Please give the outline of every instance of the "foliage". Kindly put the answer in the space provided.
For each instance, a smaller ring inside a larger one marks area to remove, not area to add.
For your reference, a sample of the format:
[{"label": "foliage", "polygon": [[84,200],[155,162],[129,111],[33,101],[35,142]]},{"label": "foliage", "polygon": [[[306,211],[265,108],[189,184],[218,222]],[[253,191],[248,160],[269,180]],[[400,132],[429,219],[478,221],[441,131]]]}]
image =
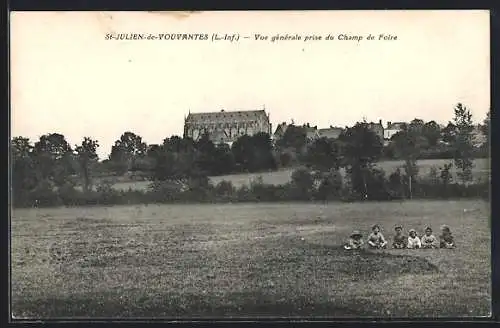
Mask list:
[{"label": "foliage", "polygon": [[311,200],[314,188],[314,180],[313,176],[309,170],[305,168],[299,168],[292,173],[291,180],[291,185],[293,193],[293,198],[300,200]]},{"label": "foliage", "polygon": [[484,145],[483,144],[484,148],[488,148],[490,144],[490,119],[491,111],[488,111],[486,118],[483,120],[483,124],[481,126],[481,131],[486,138]]},{"label": "foliage", "polygon": [[116,141],[112,148],[111,153],[109,159],[114,162],[122,164],[120,167],[120,173],[122,174],[131,169],[134,165],[136,159],[145,156],[147,151],[147,147],[146,143],[142,141],[142,137],[132,132],[128,131],[121,135],[120,139]]},{"label": "foliage", "polygon": [[62,134],[54,133],[50,134],[42,135],[39,140],[34,145],[32,153],[32,157],[38,168],[36,171],[38,175],[39,180],[47,179],[57,186],[63,185],[71,174],[75,173],[73,166],[73,156],[71,147]]},{"label": "foliage", "polygon": [[425,125],[421,122],[417,120],[413,120],[408,127],[397,133],[392,138],[395,150],[399,157],[404,159],[405,163],[404,166],[406,186],[409,197],[412,198],[412,184],[414,184],[418,173],[418,167],[416,162],[419,157],[421,150],[426,147],[427,141],[421,133],[425,128]]},{"label": "foliage", "polygon": [[463,183],[467,183],[472,180],[473,156],[472,134],[473,128],[472,119],[472,115],[466,107],[459,103],[455,108],[454,124],[457,130],[456,136],[454,142],[455,151],[454,162],[455,166],[460,170],[457,174]]},{"label": "foliage", "polygon": [[441,169],[440,167],[440,175],[441,183],[445,186],[451,184],[452,180],[452,175],[450,171],[453,165],[451,164],[453,163],[447,163],[449,164],[445,164]]},{"label": "foliage", "polygon": [[306,127],[302,126],[297,126],[293,124],[289,124],[284,134],[277,142],[277,144],[280,149],[291,148],[298,154],[301,153],[306,146],[307,142],[307,136]]},{"label": "foliage", "polygon": [[97,162],[98,158],[97,152],[96,152],[99,145],[97,140],[94,140],[89,137],[84,137],[84,139],[80,145],[75,146],[76,157],[78,161],[83,181],[84,190],[87,191],[91,188],[91,177],[90,168],[91,164]]},{"label": "foliage", "polygon": [[316,193],[316,199],[323,200],[328,201],[326,200],[331,200],[340,199],[342,195],[343,185],[343,181],[342,176],[338,170],[332,170],[322,175],[320,183]]},{"label": "foliage", "polygon": [[439,125],[434,121],[430,121],[430,122],[425,123],[422,130],[422,134],[425,139],[426,139],[427,143],[430,147],[434,147],[437,145],[440,138],[441,133],[441,129]]},{"label": "foliage", "polygon": [[350,180],[350,185],[354,194],[359,196],[362,199],[367,199],[369,191],[367,177],[370,173],[373,165],[381,156],[383,146],[379,138],[374,132],[370,130],[365,122],[357,123],[353,128],[348,128],[339,135],[339,140],[342,144],[343,161],[342,166],[345,167]]},{"label": "foliage", "polygon": [[[432,172],[432,178],[422,181],[417,178],[418,169],[417,160],[423,158],[444,158],[453,159],[462,183],[470,182],[473,157],[488,156],[487,147],[475,148],[471,146],[472,122],[470,112],[459,103],[455,109],[455,120],[442,130],[434,121],[413,120],[394,136],[387,147],[383,147],[381,141],[366,122],[357,123],[354,127],[345,129],[337,140],[322,138],[307,142],[306,126],[289,125],[282,138],[273,143],[267,133],[240,136],[232,145],[214,144],[207,134],[198,140],[176,136],[164,139],[162,143],[147,145],[141,137],[131,132],[124,132],[113,146],[109,158],[99,163],[97,156],[98,142],[86,136],[73,150],[62,134],[54,133],[43,135],[32,145],[29,139],[19,136],[11,140],[12,194],[15,206],[47,206],[55,204],[110,204],[140,201],[155,202],[186,201],[225,201],[332,200],[336,199],[353,200],[387,199],[405,197],[430,197],[435,194],[428,186],[433,185],[445,195],[454,195],[457,187],[452,182],[450,170],[451,164]],[[306,165],[294,172],[290,183],[276,186],[257,180],[248,188],[236,188],[225,183],[213,186],[208,183],[208,176],[222,175],[237,172],[259,172],[275,169],[279,166]],[[140,193],[117,191],[103,182],[93,191],[92,178],[116,176],[119,180],[125,173],[140,177],[147,176],[151,181],[150,190]],[[387,178],[374,165],[382,156],[404,159],[405,165]],[[481,126],[483,133],[489,137],[490,113]],[[339,169],[345,169],[346,179],[341,176]],[[81,192],[76,183],[81,184]]]},{"label": "foliage", "polygon": [[10,148],[11,152],[11,168],[12,166],[11,174],[13,197],[16,199],[23,199],[25,194],[33,189],[37,186],[39,177],[36,173],[36,164],[33,159],[32,152],[33,148],[30,143],[28,138],[19,137],[15,137],[11,142]]},{"label": "foliage", "polygon": [[315,170],[321,171],[323,172],[331,170],[329,169],[338,170],[341,163],[341,159],[340,146],[338,142],[323,137],[316,140],[309,146],[307,153],[305,157],[305,164]]},{"label": "foliage", "polygon": [[273,150],[270,136],[266,133],[259,133],[252,136],[244,135],[237,139],[232,145],[231,150],[237,170],[245,172],[256,172],[276,168],[276,162],[273,155]]}]

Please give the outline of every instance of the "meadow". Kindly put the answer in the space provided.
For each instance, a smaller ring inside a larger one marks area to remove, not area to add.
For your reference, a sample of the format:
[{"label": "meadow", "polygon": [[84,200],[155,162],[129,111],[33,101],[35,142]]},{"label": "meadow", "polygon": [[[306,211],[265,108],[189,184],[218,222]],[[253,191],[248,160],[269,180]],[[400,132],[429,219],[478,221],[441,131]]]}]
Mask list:
[{"label": "meadow", "polygon": [[[36,209],[13,209],[11,222],[12,314],[16,318],[107,317],[290,317],[383,317],[387,316],[408,317],[487,316],[490,312],[491,293],[490,218],[489,203],[478,200],[455,201],[412,201],[379,203],[279,204],[155,205]],[[341,248],[352,229],[359,229],[366,237],[373,223],[381,224],[386,237],[390,239],[394,225],[402,224],[405,230],[415,227],[421,234],[426,225],[432,225],[437,235],[440,224],[447,224],[452,228],[458,247],[452,250],[418,250],[346,251]]]},{"label": "meadow", "polygon": [[[265,183],[277,185],[286,183],[290,181],[292,173],[294,169],[283,169],[275,171],[258,173],[236,174],[212,177],[210,179],[214,185],[222,181],[230,181],[237,189],[243,185],[248,185],[260,175]],[[432,167],[438,169],[453,160],[435,159],[428,159],[426,160],[420,160],[417,162],[419,169],[419,176],[423,177],[428,176]],[[473,174],[476,179],[487,179],[490,171],[490,163],[489,159],[481,158],[474,161],[475,165],[473,169]],[[149,187],[150,181],[126,181],[115,183],[113,187],[119,190],[127,190],[130,188],[134,190],[143,190]],[[388,175],[404,164],[403,161],[384,161],[377,163],[378,167],[386,171]],[[456,168],[452,167],[451,171],[452,175],[456,178]],[[341,174],[345,174],[343,169]]]}]

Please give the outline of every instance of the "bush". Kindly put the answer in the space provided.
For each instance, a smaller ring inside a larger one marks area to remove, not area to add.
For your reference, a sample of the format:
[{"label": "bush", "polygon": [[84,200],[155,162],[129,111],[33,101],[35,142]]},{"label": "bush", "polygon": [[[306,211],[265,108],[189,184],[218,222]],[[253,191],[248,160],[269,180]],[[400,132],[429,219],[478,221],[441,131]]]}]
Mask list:
[{"label": "bush", "polygon": [[388,181],[385,176],[385,171],[371,167],[368,168],[353,170],[349,173],[349,179],[343,194],[343,198],[348,201],[361,200],[373,200],[377,201],[394,199],[393,193],[389,187]]},{"label": "bush", "polygon": [[290,191],[290,195],[293,200],[311,200],[313,195],[314,187],[314,179],[311,171],[305,168],[299,168],[292,173],[291,180]]},{"label": "bush", "polygon": [[392,197],[394,198],[401,199],[405,197],[405,184],[402,180],[406,178],[404,176],[401,172],[401,168],[397,168],[395,172],[391,173],[388,179],[388,187],[391,192]]},{"label": "bush", "polygon": [[338,170],[337,170],[326,173],[322,177],[318,189],[315,195],[315,199],[326,201],[340,199],[342,196],[343,184],[343,180],[342,176]]},{"label": "bush", "polygon": [[216,185],[214,189],[214,192],[217,200],[229,201],[232,200],[236,192],[236,190],[230,181],[227,181],[223,180]]},{"label": "bush", "polygon": [[59,197],[64,205],[77,205],[81,204],[79,200],[81,197],[81,192],[75,189],[74,185],[73,184],[68,182],[59,188],[58,193]]},{"label": "bush", "polygon": [[59,206],[63,204],[59,196],[58,192],[55,191],[52,183],[47,180],[43,180],[45,181],[41,181],[35,189],[30,192],[26,200],[26,205],[31,206],[44,207]]},{"label": "bush", "polygon": [[[114,190],[110,182],[104,182],[97,186],[96,190],[85,192],[75,188],[69,183],[64,185],[56,192],[49,181],[42,182],[32,191],[26,193],[23,198],[15,198],[14,207],[30,207],[36,202],[38,206],[56,206],[60,205],[73,206],[96,205],[133,204],[191,202],[259,202],[329,200],[356,201],[363,200],[389,200],[404,197],[401,169],[396,171],[387,178],[382,170],[372,169],[365,172],[365,176],[368,194],[364,194],[356,191],[352,187],[349,179],[343,180],[340,172],[334,171],[318,175],[320,181],[319,186],[315,188],[313,175],[309,170],[302,168],[293,172],[291,182],[281,185],[275,185],[265,184],[261,177],[254,179],[249,186],[243,186],[237,189],[229,182],[223,181],[215,186],[210,185],[206,179],[189,179],[185,181],[156,181],[151,183],[148,190],[144,191],[131,189],[123,191]],[[437,169],[432,170],[428,177],[418,180],[413,187],[413,198],[441,199],[446,198],[481,198],[489,200],[489,181],[465,185],[451,182],[450,171],[451,165],[447,165],[438,173]]]}]

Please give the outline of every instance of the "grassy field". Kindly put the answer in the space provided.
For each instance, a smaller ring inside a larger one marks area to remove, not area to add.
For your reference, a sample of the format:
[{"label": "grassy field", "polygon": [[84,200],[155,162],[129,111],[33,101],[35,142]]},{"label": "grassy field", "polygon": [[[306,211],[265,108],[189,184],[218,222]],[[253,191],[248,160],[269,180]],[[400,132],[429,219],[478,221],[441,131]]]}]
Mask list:
[{"label": "grassy field", "polygon": [[[484,201],[421,201],[316,205],[312,204],[164,205],[34,209],[17,209],[13,211],[11,232],[12,286],[12,311],[15,318],[96,317],[245,317],[287,316],[321,317],[400,316],[409,317],[484,316],[490,313],[490,247],[489,204]],[[390,238],[394,224],[401,223],[407,229],[416,228],[420,233],[428,223],[437,230],[445,223],[451,226],[458,245],[454,250],[428,250],[344,251],[341,246],[352,229],[359,229],[366,235],[373,223],[381,223],[385,236]]]},{"label": "grassy field", "polygon": [[[211,177],[212,183],[216,184],[224,180],[232,182],[235,187],[239,187],[243,185],[247,185],[253,180],[259,176],[262,176],[265,183],[276,184],[283,184],[290,181],[293,170],[291,169],[284,169],[279,171],[271,172],[244,174],[237,174],[215,177]],[[433,166],[438,169],[446,163],[451,162],[451,160],[446,160],[439,159],[435,160],[422,160],[418,161],[419,171],[419,176],[427,176]],[[477,179],[485,179],[488,177],[490,170],[490,164],[489,159],[476,159],[473,171],[474,175]],[[132,182],[120,182],[115,184],[114,188],[121,190],[127,190],[130,188],[137,190],[142,190],[148,187],[150,181],[134,181]],[[389,174],[393,172],[399,167],[403,165],[403,161],[386,161],[377,163],[377,165]],[[456,175],[455,167],[452,170],[452,174]]]}]

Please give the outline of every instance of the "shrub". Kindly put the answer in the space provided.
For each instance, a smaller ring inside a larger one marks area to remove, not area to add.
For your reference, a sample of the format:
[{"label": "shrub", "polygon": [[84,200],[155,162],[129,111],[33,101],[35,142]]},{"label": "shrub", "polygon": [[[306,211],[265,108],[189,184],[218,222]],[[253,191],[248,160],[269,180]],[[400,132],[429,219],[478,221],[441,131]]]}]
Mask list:
[{"label": "shrub", "polygon": [[43,180],[30,192],[27,200],[27,204],[34,205],[41,207],[59,206],[62,205],[62,201],[59,196],[58,192],[55,191],[52,183],[48,180]]},{"label": "shrub", "polygon": [[[25,193],[24,198],[15,197],[14,207],[31,207],[36,201],[38,206],[57,206],[63,204],[68,206],[89,205],[98,204],[102,205],[125,204],[234,201],[245,202],[305,201],[316,200],[337,200],[348,201],[371,200],[388,200],[402,197],[404,193],[401,170],[397,170],[387,178],[382,170],[372,169],[364,171],[368,194],[362,194],[353,190],[350,179],[343,180],[341,174],[337,171],[318,174],[316,178],[320,181],[318,188],[315,188],[313,175],[309,170],[302,168],[293,172],[291,182],[281,185],[265,184],[261,176],[251,181],[250,186],[243,186],[237,189],[229,181],[223,181],[213,187],[206,179],[188,179],[184,181],[153,181],[146,191],[132,189],[121,191],[113,189],[112,184],[106,181],[98,185],[95,191],[85,192],[75,188],[71,183],[61,186],[57,192],[49,181],[43,181],[33,190]],[[468,185],[463,185],[452,183],[450,171],[451,165],[447,165],[439,172],[434,168],[428,176],[415,183],[413,193],[413,198],[478,198],[489,199],[489,181],[479,182]]]},{"label": "shrub", "polygon": [[401,172],[401,168],[397,168],[395,172],[391,173],[388,179],[388,187],[391,192],[393,198],[397,198],[399,199],[404,198],[405,194],[405,185],[403,182],[404,176]]},{"label": "shrub", "polygon": [[445,164],[443,168],[440,168],[440,175],[441,183],[446,186],[452,182],[452,175],[450,171],[453,165],[454,164],[449,163],[447,164]]},{"label": "shrub", "polygon": [[58,194],[61,201],[64,205],[79,205],[82,203],[80,199],[82,198],[82,192],[76,190],[73,184],[68,182],[58,188]]},{"label": "shrub", "polygon": [[248,186],[244,185],[239,188],[238,189],[236,195],[237,193],[237,200],[241,202],[255,201],[256,199]]},{"label": "shrub", "polygon": [[231,200],[234,196],[236,190],[231,182],[223,180],[224,181],[219,182],[214,188],[215,195],[217,199],[226,200]]},{"label": "shrub", "polygon": [[322,177],[317,191],[315,197],[317,199],[326,201],[331,200],[340,199],[342,195],[343,184],[343,180],[342,176],[338,170],[334,170],[326,173]]},{"label": "shrub", "polygon": [[311,200],[314,189],[314,179],[311,173],[308,169],[304,168],[299,168],[293,172],[291,177],[290,194],[293,200]]}]

